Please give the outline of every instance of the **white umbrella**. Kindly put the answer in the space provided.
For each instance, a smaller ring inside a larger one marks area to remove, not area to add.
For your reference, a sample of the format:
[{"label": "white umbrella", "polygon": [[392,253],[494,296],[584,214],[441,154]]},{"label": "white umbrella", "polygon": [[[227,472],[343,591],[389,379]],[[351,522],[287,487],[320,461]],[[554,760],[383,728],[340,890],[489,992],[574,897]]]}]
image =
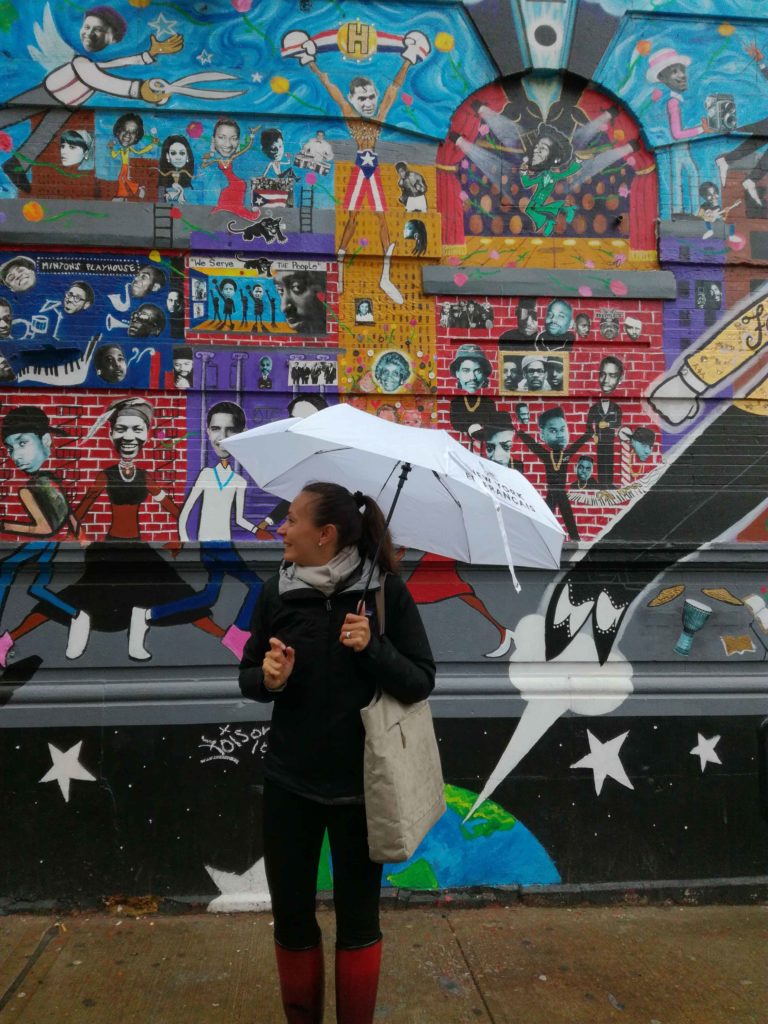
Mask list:
[{"label": "white umbrella", "polygon": [[291,501],[309,481],[327,480],[373,496],[385,512],[390,507],[392,536],[398,543],[476,564],[507,564],[518,589],[512,565],[558,570],[564,532],[542,497],[522,474],[482,458],[464,448],[444,430],[403,426],[374,416],[342,403],[302,419],[282,419],[231,437],[220,443],[242,464],[260,488]]}]

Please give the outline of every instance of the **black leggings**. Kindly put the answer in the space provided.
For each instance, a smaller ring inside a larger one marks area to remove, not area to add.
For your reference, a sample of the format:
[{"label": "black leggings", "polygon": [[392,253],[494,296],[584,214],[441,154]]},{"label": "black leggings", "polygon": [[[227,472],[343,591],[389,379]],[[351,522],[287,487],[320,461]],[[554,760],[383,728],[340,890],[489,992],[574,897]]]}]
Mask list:
[{"label": "black leggings", "polygon": [[264,786],[263,823],[265,868],[272,902],[275,939],[283,946],[294,951],[317,946],[321,936],[315,913],[317,875],[324,832],[328,830],[333,867],[334,885],[333,896],[336,915],[336,948],[353,949],[372,944],[380,939],[379,908],[382,866],[371,861],[368,854],[365,808],[362,804],[329,805],[320,803],[294,793],[267,779]]}]

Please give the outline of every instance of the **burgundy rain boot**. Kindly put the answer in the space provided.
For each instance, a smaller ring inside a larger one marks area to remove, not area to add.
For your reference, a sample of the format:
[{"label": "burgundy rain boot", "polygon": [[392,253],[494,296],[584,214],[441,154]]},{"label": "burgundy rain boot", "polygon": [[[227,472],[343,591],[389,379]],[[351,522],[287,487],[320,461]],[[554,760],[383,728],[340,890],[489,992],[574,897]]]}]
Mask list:
[{"label": "burgundy rain boot", "polygon": [[296,951],[288,950],[275,941],[276,956],[283,1006],[288,1024],[322,1024],[324,1004],[324,967],[322,943],[309,949]]},{"label": "burgundy rain boot", "polygon": [[336,1014],[337,1024],[372,1024],[374,1016],[383,942],[379,941],[361,948],[348,950],[340,949],[336,950],[335,969],[336,997]]}]

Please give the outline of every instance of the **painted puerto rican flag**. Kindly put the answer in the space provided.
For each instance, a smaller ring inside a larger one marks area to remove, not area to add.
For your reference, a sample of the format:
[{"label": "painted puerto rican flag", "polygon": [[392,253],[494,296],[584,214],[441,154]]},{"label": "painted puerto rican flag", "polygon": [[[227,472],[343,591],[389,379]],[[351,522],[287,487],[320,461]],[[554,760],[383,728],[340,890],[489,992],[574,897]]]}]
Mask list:
[{"label": "painted puerto rican flag", "polygon": [[292,187],[295,179],[291,177],[287,180],[264,176],[251,178],[251,203],[254,209],[262,209],[286,207],[291,200]]},{"label": "painted puerto rican flag", "polygon": [[274,189],[253,191],[252,199],[253,207],[263,209],[277,207],[286,207],[289,195],[288,190]]}]

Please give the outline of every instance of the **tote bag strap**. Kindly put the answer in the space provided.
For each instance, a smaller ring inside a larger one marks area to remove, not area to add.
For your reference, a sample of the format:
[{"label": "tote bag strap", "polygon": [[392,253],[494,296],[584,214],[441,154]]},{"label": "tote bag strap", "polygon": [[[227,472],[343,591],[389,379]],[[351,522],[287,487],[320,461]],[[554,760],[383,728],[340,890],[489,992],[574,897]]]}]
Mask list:
[{"label": "tote bag strap", "polygon": [[384,573],[381,578],[380,588],[375,593],[375,605],[379,632],[379,636],[383,636],[385,632],[385,620],[386,616],[385,609],[385,587],[386,579],[389,573]]}]

